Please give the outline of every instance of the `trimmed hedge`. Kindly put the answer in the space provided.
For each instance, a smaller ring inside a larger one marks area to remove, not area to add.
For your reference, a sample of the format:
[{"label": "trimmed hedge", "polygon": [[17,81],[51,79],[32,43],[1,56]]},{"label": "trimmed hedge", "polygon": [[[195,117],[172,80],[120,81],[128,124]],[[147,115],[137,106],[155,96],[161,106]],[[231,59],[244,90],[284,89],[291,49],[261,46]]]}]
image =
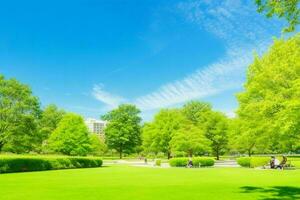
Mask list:
[{"label": "trimmed hedge", "polygon": [[[194,167],[207,167],[214,166],[215,162],[216,161],[212,158],[200,157],[196,157],[192,158],[192,159]],[[174,158],[169,161],[170,166],[173,167],[186,167],[188,163],[189,159],[190,158],[183,157],[185,158]]]},{"label": "trimmed hedge", "polygon": [[242,158],[238,158],[237,161],[240,166],[245,167],[252,168],[261,167],[269,164],[270,158],[268,157],[240,157]]},{"label": "trimmed hedge", "polygon": [[86,168],[90,168],[101,167],[103,163],[101,159],[97,158],[77,157],[30,157],[7,156],[3,157],[0,157],[0,173],[26,172],[35,171],[55,170],[60,169],[65,169]]},{"label": "trimmed hedge", "polygon": [[215,162],[216,161],[212,158],[202,157],[196,157],[192,159],[193,163],[194,166],[197,167],[207,167],[214,166]]}]

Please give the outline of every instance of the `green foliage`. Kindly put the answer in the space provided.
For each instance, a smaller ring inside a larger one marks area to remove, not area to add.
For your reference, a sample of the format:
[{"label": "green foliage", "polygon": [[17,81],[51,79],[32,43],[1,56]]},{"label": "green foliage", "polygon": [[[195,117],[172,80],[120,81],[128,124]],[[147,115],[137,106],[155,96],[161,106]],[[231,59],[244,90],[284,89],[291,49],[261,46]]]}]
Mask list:
[{"label": "green foliage", "polygon": [[227,117],[223,114],[218,112],[212,112],[208,118],[207,117],[206,128],[206,136],[210,141],[211,143],[211,147],[213,155],[216,156],[217,160],[219,160],[220,155],[224,154],[228,147],[228,121]]},{"label": "green foliage", "polygon": [[260,58],[256,57],[255,61],[249,68],[247,77],[247,81],[245,85],[245,91],[238,95],[238,99],[240,106],[238,111],[240,127],[240,134],[235,136],[236,142],[245,145],[250,155],[254,152],[267,153],[275,153],[296,152],[299,146],[300,136],[300,107],[300,34],[287,40],[276,40],[274,44],[266,54]]},{"label": "green foliage", "polygon": [[41,117],[38,124],[39,124],[38,129],[39,127],[40,137],[41,143],[46,141],[49,137],[52,132],[56,129],[63,116],[67,113],[63,110],[58,109],[56,105],[52,104],[50,105],[48,105],[42,112]]},{"label": "green foliage", "polygon": [[28,152],[34,150],[34,146],[36,145],[36,137],[37,133],[36,126],[36,121],[39,117],[40,111],[40,107],[38,99],[32,95],[31,89],[26,85],[21,84],[21,83],[14,79],[6,79],[0,75],[0,142],[0,152],[4,148],[7,150],[11,150],[17,153],[21,153]]},{"label": "green foliage", "polygon": [[105,155],[103,154],[107,152],[107,144],[106,146],[104,138],[100,137],[99,136],[95,134],[91,134],[90,136],[91,144],[91,149],[92,149],[90,154],[96,156]]},{"label": "green foliage", "polygon": [[268,157],[252,157],[250,163],[250,167],[253,168],[260,167],[264,166],[269,165],[270,159],[272,158]]},{"label": "green foliage", "polygon": [[255,0],[256,3],[258,7],[258,12],[265,13],[268,18],[271,17],[276,16],[280,18],[284,18],[289,24],[290,25],[283,30],[286,32],[291,32],[296,30],[297,25],[299,25],[300,21],[300,17],[299,0]]},{"label": "green foliage", "polygon": [[243,167],[248,167],[253,168],[260,167],[264,166],[269,165],[270,159],[272,158],[266,157],[242,157],[237,159],[238,164]]},{"label": "green foliage", "polygon": [[58,126],[55,130],[51,135],[48,141],[47,147],[50,152],[60,153],[63,154],[76,156],[74,155],[84,156],[90,153],[92,149],[91,148],[91,142],[88,130],[81,116],[74,114],[66,114],[60,122]]},{"label": "green foliage", "polygon": [[202,155],[209,151],[210,149],[209,144],[210,146],[210,144],[209,140],[205,137],[204,132],[203,130],[192,124],[188,122],[184,122],[179,130],[175,132],[170,144],[173,152],[186,152],[189,156],[198,155]]},{"label": "green foliage", "polygon": [[185,104],[182,110],[183,115],[187,118],[187,120],[193,123],[194,125],[199,124],[202,126],[207,120],[207,116],[208,118],[210,114],[212,110],[212,109],[211,105],[207,103],[196,101],[192,101],[186,104]]},{"label": "green foliage", "polygon": [[[213,158],[201,157],[193,157],[192,159],[194,167],[209,167],[214,166],[215,161],[214,160]],[[186,167],[188,163],[189,159],[190,158],[184,157],[182,158],[173,158],[169,160],[169,163],[171,167]]]},{"label": "green foliage", "polygon": [[181,158],[173,158],[169,160],[169,163],[171,167],[186,167],[188,163],[189,159],[190,158],[183,157]]},{"label": "green foliage", "polygon": [[195,157],[192,159],[194,167],[209,167],[214,166],[215,162],[216,161],[212,158],[206,157]]},{"label": "green foliage", "polygon": [[250,167],[251,165],[251,157],[240,157],[242,158],[237,158],[237,162],[240,166],[245,167]]},{"label": "green foliage", "polygon": [[145,124],[142,130],[143,148],[146,153],[152,152],[156,153],[161,152],[167,154],[170,158],[171,150],[170,142],[175,132],[179,129],[181,124],[182,124],[183,118],[183,117],[179,110],[175,109],[164,109],[159,112],[159,113],[155,115],[154,120],[153,122]]},{"label": "green foliage", "polygon": [[155,166],[159,166],[160,167],[162,162],[161,161],[160,159],[156,159],[155,162]]},{"label": "green foliage", "polygon": [[133,152],[136,147],[141,144],[141,129],[140,122],[141,124],[141,119],[139,115],[141,111],[133,105],[128,105],[124,104],[126,105],[121,105],[116,109],[101,117],[109,122],[105,130],[105,134],[106,138],[105,139],[108,147],[114,149],[119,152],[121,159],[124,152],[129,153]]},{"label": "green foliage", "polygon": [[102,167],[102,160],[97,158],[70,157],[34,157],[14,156],[5,156],[0,158],[0,173],[24,172],[37,171],[53,170],[60,169],[86,168],[98,167]]}]

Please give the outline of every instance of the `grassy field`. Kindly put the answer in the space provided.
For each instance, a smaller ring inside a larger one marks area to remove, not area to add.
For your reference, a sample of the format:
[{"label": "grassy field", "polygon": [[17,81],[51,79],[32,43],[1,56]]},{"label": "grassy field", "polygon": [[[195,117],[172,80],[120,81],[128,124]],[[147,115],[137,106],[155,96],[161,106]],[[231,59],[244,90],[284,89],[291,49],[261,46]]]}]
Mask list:
[{"label": "grassy field", "polygon": [[239,169],[217,169],[213,168],[201,169],[183,169],[173,168],[169,169],[153,168],[146,168],[126,166],[113,166],[109,167],[90,169],[65,170],[28,173],[4,174],[0,175],[0,199],[7,200],[83,200],[179,200],[187,199],[190,200],[199,200],[203,199],[214,200],[224,199],[233,200],[247,200],[251,199],[264,200],[293,200],[300,199],[300,170],[283,171],[271,170]]}]

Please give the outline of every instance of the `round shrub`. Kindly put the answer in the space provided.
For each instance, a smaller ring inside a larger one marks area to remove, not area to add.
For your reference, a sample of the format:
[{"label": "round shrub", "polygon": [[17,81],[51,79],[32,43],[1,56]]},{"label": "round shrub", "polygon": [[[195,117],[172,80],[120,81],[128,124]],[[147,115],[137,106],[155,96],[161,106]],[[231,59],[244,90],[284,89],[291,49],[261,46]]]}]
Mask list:
[{"label": "round shrub", "polygon": [[209,167],[214,166],[215,162],[216,161],[212,158],[206,157],[195,157],[192,159],[194,167]]},{"label": "round shrub", "polygon": [[[195,157],[193,158],[192,159],[194,168],[195,167],[207,167],[214,166],[215,160],[213,158],[203,157]],[[170,166],[173,167],[186,167],[188,163],[189,159],[190,158],[184,157],[182,158],[174,158],[169,161]]]},{"label": "round shrub", "polygon": [[171,167],[186,167],[188,163],[188,160],[190,159],[186,158],[173,158],[169,160],[169,163]]},{"label": "round shrub", "polygon": [[238,164],[243,167],[250,167],[250,162],[251,158],[249,157],[240,157],[242,158],[238,158],[237,161]]},{"label": "round shrub", "polygon": [[268,157],[240,157],[242,158],[238,158],[237,161],[240,166],[245,167],[252,168],[261,167],[269,164],[270,158]]},{"label": "round shrub", "polygon": [[155,166],[159,166],[160,167],[162,162],[160,161],[162,160],[159,159],[155,160]]},{"label": "round shrub", "polygon": [[269,157],[252,157],[250,163],[250,167],[252,168],[261,167],[267,165],[269,165],[270,159]]}]

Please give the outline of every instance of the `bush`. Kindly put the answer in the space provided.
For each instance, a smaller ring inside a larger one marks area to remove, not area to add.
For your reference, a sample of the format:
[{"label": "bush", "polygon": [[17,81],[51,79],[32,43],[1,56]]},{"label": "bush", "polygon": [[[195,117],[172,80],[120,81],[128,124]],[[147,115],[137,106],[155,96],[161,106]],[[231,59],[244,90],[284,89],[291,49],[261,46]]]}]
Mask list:
[{"label": "bush", "polygon": [[53,170],[60,169],[66,169],[83,168],[102,167],[102,160],[97,158],[72,157],[28,157],[8,156],[0,157],[0,173],[24,172],[37,171]]},{"label": "bush", "polygon": [[216,161],[212,158],[202,157],[196,157],[192,159],[193,163],[194,166],[197,167],[207,167],[214,166],[215,162]]},{"label": "bush", "polygon": [[156,159],[158,160],[155,160],[155,166],[159,166],[160,168],[161,164],[161,160],[160,159]]},{"label": "bush", "polygon": [[[201,157],[196,157],[192,158],[192,159],[194,167],[207,167],[214,166],[215,161],[214,160],[213,158]],[[173,167],[186,167],[188,163],[189,159],[190,158],[183,157],[185,158],[174,158],[169,161],[170,166]]]},{"label": "bush", "polygon": [[238,164],[243,167],[250,167],[250,163],[251,159],[250,157],[240,157],[242,158],[238,158],[237,161]]},{"label": "bush", "polygon": [[240,157],[242,158],[238,158],[237,161],[240,166],[245,167],[252,168],[261,167],[265,165],[269,165],[268,164],[270,160],[270,158],[266,157]]},{"label": "bush", "polygon": [[188,161],[189,159],[185,157],[181,158],[173,158],[169,160],[169,163],[171,167],[186,167],[188,163]]}]

